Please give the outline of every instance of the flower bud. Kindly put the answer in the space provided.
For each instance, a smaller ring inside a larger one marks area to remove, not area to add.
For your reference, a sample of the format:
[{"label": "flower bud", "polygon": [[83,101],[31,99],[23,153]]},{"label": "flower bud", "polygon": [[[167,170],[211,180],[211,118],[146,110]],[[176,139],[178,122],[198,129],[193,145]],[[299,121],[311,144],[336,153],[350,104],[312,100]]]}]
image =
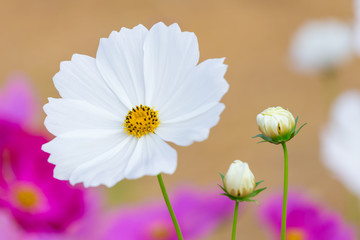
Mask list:
[{"label": "flower bud", "polygon": [[243,162],[239,160],[235,160],[230,166],[224,178],[224,187],[229,194],[235,197],[243,197],[247,196],[253,192],[256,186],[255,179],[254,175],[253,174],[249,168],[248,164]]},{"label": "flower bud", "polygon": [[292,114],[288,111],[279,106],[277,107],[272,107],[268,108],[259,114],[257,116],[257,124],[259,129],[263,135],[269,138],[279,140],[277,139],[282,139],[286,141],[290,139],[295,127],[295,120]]}]

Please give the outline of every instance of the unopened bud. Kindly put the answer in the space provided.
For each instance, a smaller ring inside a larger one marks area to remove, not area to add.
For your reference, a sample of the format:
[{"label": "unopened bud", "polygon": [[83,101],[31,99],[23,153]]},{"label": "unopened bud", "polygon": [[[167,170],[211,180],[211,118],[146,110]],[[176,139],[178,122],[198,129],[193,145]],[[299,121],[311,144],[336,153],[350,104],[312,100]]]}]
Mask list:
[{"label": "unopened bud", "polygon": [[272,107],[268,108],[259,114],[258,114],[256,119],[258,127],[262,134],[267,137],[273,139],[283,139],[286,141],[290,139],[295,127],[295,120],[293,116],[289,111],[282,108],[283,107]]},{"label": "unopened bud", "polygon": [[247,196],[253,192],[255,188],[256,184],[255,182],[255,178],[253,174],[249,168],[248,164],[243,162],[239,160],[235,160],[230,166],[224,178],[224,187],[229,194],[235,197],[243,197]]}]

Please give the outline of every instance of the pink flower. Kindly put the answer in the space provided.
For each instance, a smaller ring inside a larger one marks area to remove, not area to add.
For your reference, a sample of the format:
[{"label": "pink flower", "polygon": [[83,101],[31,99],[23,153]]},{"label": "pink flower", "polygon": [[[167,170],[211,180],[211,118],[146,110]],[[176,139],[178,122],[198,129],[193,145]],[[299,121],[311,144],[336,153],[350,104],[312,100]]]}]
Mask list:
[{"label": "pink flower", "polygon": [[6,120],[10,122],[19,124],[23,126],[27,126],[31,124],[34,119],[36,112],[36,102],[33,90],[30,84],[28,78],[20,74],[16,74],[7,79],[5,86],[2,86],[2,89],[0,93],[0,119]]},{"label": "pink flower", "polygon": [[[341,216],[330,211],[321,205],[313,202],[301,194],[292,192],[288,196],[287,221],[287,240],[356,240],[354,229],[345,223]],[[282,194],[279,193],[263,201],[260,210],[260,217],[262,221],[270,230],[274,235],[274,239],[280,239],[282,206]]]},{"label": "pink flower", "polygon": [[21,235],[17,225],[13,218],[7,213],[4,211],[0,211],[0,239],[8,239],[10,240],[21,239]]},{"label": "pink flower", "polygon": [[[176,192],[172,201],[173,207],[181,228],[184,238],[188,240],[195,239],[200,239],[214,230],[225,219],[232,214],[233,208],[232,201],[220,195],[216,192],[206,192],[187,188],[183,188]],[[120,235],[121,239],[134,240],[176,240],[177,238],[173,225],[165,204],[162,200],[158,202],[146,204],[139,206],[133,206],[125,207],[116,214],[110,226],[103,239],[108,240],[119,239]]]},{"label": "pink flower", "polygon": [[9,212],[5,211],[0,211],[0,239],[13,240],[76,240],[80,239],[93,240],[97,240],[101,239],[100,237],[99,222],[100,208],[98,194],[87,191],[86,194],[86,202],[88,203],[85,214],[80,220],[75,222],[71,225],[63,232],[29,232],[25,231],[22,227],[18,225],[16,221]]},{"label": "pink flower", "polygon": [[71,187],[68,183],[54,179],[52,175],[54,166],[47,162],[48,154],[41,151],[41,146],[48,141],[44,137],[30,135],[14,124],[0,121],[0,170],[2,174],[0,176],[0,207],[9,210],[11,214],[19,225],[25,230],[31,232],[61,232],[84,215],[85,210],[84,193],[83,189]]}]

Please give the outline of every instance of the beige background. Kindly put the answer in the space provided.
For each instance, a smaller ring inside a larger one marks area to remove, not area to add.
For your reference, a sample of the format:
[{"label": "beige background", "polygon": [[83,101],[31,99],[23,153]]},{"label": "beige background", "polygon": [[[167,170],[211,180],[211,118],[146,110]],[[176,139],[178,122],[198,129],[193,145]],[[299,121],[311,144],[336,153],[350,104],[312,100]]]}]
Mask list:
[{"label": "beige background", "polygon": [[[23,1],[17,0],[0,0],[0,78],[2,82],[9,75],[15,71],[20,71],[29,75],[33,81],[43,104],[47,102],[46,97],[58,95],[52,83],[52,77],[59,69],[60,61],[69,60],[74,52],[95,56],[100,37],[106,37],[113,31],[125,26],[130,28],[140,23],[148,27],[159,21],[164,21],[167,25],[177,21],[183,30],[195,32],[199,40],[201,56],[201,61],[214,57],[227,57],[226,62],[229,66],[226,78],[230,85],[230,90],[223,99],[226,107],[220,122],[212,131],[208,140],[188,147],[175,147],[178,151],[178,168],[174,175],[164,177],[170,191],[183,182],[190,182],[203,188],[220,183],[219,171],[225,173],[232,160],[239,159],[248,162],[257,178],[266,180],[267,193],[280,189],[282,185],[282,147],[269,144],[258,144],[251,136],[258,134],[255,120],[256,114],[269,106],[281,105],[291,110],[295,116],[300,115],[300,123],[309,123],[298,136],[288,144],[290,159],[290,186],[303,188],[316,199],[338,212],[344,214],[348,220],[354,219],[346,205],[352,200],[346,190],[321,163],[318,150],[318,131],[327,118],[321,83],[318,76],[301,75],[292,71],[288,62],[288,48],[292,34],[305,21],[312,18],[323,18],[334,17],[350,22],[353,17],[352,1],[348,0],[237,0],[215,1],[209,0],[101,1],[78,0],[68,1],[42,0]],[[156,177],[145,177],[138,180],[120,182],[110,193],[110,204],[117,205],[124,201],[140,201],[145,197],[161,197]],[[266,239],[264,230],[256,221],[254,215],[257,205],[248,204],[240,218],[238,227],[239,239]],[[354,59],[339,70],[339,91],[351,88],[360,89],[359,72],[360,60]],[[211,239],[229,239],[231,228],[230,222],[217,231]],[[40,110],[39,126],[45,116]],[[258,197],[259,202],[267,194],[263,194]]]}]

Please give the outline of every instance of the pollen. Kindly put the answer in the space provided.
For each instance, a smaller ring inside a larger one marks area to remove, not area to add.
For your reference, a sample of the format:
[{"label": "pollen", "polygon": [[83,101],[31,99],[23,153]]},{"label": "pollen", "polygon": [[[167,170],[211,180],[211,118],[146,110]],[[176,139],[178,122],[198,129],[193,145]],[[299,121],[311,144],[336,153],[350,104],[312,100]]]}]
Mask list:
[{"label": "pollen", "polygon": [[35,193],[33,191],[29,190],[22,190],[24,191],[19,191],[17,195],[17,199],[20,204],[25,208],[31,208],[35,206],[38,201],[37,202],[37,197]]},{"label": "pollen", "polygon": [[172,239],[173,237],[173,233],[167,224],[166,224],[159,222],[154,224],[153,224],[150,229],[149,235],[150,235],[152,240],[163,240]]},{"label": "pollen", "polygon": [[155,129],[159,126],[160,122],[158,118],[158,111],[155,111],[154,108],[151,108],[147,106],[139,105],[141,106],[136,106],[129,111],[125,118],[124,124],[123,125],[125,132],[129,135],[135,136],[135,137],[139,138],[150,133],[155,133]]},{"label": "pollen", "polygon": [[289,229],[287,234],[287,238],[285,239],[290,240],[303,240],[307,239],[305,234],[303,230],[299,229]]},{"label": "pollen", "polygon": [[29,185],[25,185],[15,186],[14,189],[14,193],[13,191],[14,196],[13,201],[14,199],[14,204],[20,208],[26,211],[34,211],[38,209],[40,207],[42,200],[41,192],[35,186]]}]

